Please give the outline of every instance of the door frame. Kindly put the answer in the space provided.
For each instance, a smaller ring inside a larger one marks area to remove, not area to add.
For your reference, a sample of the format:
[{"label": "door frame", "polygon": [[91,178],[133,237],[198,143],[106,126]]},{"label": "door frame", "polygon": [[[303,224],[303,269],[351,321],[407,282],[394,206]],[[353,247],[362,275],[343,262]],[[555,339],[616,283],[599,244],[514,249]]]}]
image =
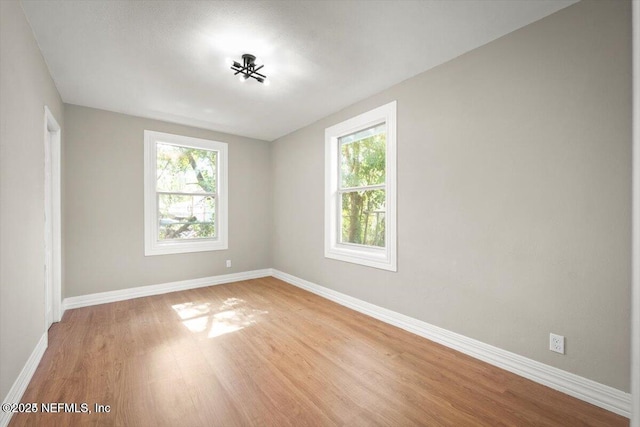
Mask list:
[{"label": "door frame", "polygon": [[[45,330],[48,330],[52,323],[61,321],[61,272],[62,268],[61,255],[61,128],[49,108],[45,104],[44,109],[44,145],[45,161],[44,165],[45,171],[44,175],[45,227],[45,290]],[[51,256],[48,256],[48,247],[51,251]]]},{"label": "door frame", "polygon": [[635,0],[632,3],[632,51],[633,73],[632,81],[633,87],[632,93],[633,97],[632,120],[633,133],[632,150],[632,262],[631,306],[632,310],[631,325],[631,411],[630,427],[640,427],[640,3]]}]

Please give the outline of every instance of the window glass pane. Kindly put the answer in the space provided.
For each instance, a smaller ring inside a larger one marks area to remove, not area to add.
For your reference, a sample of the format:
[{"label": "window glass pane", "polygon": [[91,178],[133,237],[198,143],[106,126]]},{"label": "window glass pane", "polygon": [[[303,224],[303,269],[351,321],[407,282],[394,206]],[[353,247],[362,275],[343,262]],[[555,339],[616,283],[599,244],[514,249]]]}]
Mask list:
[{"label": "window glass pane", "polygon": [[216,151],[177,146],[163,143],[157,143],[157,191],[163,191],[197,193],[216,193]]},{"label": "window glass pane", "polygon": [[386,123],[380,123],[380,124],[367,128],[363,129],[351,134],[343,136],[339,138],[340,143],[347,143],[356,142],[363,139],[369,138],[376,135],[386,133]]},{"label": "window glass pane", "polygon": [[215,223],[215,198],[211,196],[191,196],[172,194],[158,194],[159,224],[159,232],[158,236],[159,240],[180,239],[212,238],[216,237]]},{"label": "window glass pane", "polygon": [[385,215],[386,211],[385,194],[385,190],[379,189],[374,190],[356,191],[343,193],[341,199],[341,242],[374,246],[381,247],[385,247]]},{"label": "window glass pane", "polygon": [[341,188],[346,188],[370,185],[381,184],[385,183],[385,165],[386,143],[386,133],[374,133],[370,136],[349,142],[344,142],[357,134],[357,133],[340,138],[340,180]]}]

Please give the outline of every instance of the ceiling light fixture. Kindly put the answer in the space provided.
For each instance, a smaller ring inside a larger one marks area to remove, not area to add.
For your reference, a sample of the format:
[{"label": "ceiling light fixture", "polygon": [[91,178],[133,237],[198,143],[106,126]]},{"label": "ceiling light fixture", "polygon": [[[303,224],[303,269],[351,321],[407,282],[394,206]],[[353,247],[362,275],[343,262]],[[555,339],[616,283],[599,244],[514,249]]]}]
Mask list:
[{"label": "ceiling light fixture", "polygon": [[235,71],[234,75],[238,75],[240,80],[240,81],[244,82],[250,78],[254,79],[261,83],[268,85],[267,77],[259,72],[257,72],[265,66],[259,63],[257,59],[254,55],[248,54],[243,54],[242,57],[243,63],[241,64],[236,61],[232,61],[231,70]]}]

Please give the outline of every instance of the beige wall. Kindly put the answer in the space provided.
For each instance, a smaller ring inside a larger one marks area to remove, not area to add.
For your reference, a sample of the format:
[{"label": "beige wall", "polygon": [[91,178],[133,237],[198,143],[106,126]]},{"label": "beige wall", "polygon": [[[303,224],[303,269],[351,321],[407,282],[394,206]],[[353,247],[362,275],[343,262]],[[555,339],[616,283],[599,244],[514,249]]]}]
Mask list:
[{"label": "beige wall", "polygon": [[[583,1],[280,139],[272,143],[273,231],[273,267],[338,291],[614,387],[629,392],[631,169],[631,36],[630,2]],[[390,101],[398,101],[398,273],[394,273],[323,258],[324,128]],[[565,356],[548,351],[549,332],[567,336]]]},{"label": "beige wall", "polygon": [[48,106],[59,124],[63,126],[63,105],[19,3],[15,1],[0,1],[0,286],[0,398],[4,399],[44,332],[44,105]]},{"label": "beige wall", "polygon": [[[269,247],[270,235],[271,196],[269,182],[269,143],[262,141],[78,106],[65,105],[65,133],[63,217],[65,265],[63,296],[68,297],[265,268],[271,267]],[[229,250],[144,257],[143,154],[143,133],[145,129],[225,142],[229,144]],[[225,268],[226,259],[232,259],[232,268]]]}]

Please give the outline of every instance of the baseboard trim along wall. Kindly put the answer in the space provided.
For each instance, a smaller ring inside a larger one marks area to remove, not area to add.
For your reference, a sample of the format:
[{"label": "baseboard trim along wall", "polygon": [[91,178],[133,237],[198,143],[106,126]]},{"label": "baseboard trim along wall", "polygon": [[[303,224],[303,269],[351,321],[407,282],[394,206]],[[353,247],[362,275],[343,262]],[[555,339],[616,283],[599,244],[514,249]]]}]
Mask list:
[{"label": "baseboard trim along wall", "polygon": [[[46,331],[41,337],[24,366],[18,377],[14,383],[3,401],[2,405],[8,404],[19,403],[47,348],[48,344],[48,334]],[[13,412],[5,412],[3,409],[0,413],[0,427],[6,427],[12,418]]]},{"label": "baseboard trim along wall", "polygon": [[630,394],[585,378],[467,337],[393,311],[366,302],[272,268],[272,276],[354,310],[428,339],[503,369],[628,418],[631,410],[631,398]]},{"label": "baseboard trim along wall", "polygon": [[95,305],[167,293],[234,282],[239,281],[271,276],[271,269],[263,269],[244,272],[236,273],[172,282],[161,284],[144,286],[113,291],[92,294],[74,297],[65,298],[63,302],[63,314],[67,309],[71,309]]}]

